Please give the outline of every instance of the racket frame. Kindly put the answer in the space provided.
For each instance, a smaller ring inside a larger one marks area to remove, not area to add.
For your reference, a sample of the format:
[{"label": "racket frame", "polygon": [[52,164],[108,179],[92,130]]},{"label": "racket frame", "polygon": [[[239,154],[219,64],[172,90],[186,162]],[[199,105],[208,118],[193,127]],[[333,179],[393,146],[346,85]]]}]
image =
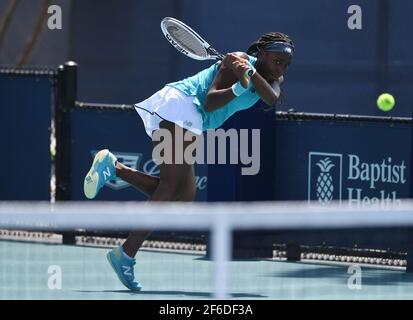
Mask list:
[{"label": "racket frame", "polygon": [[[161,22],[161,29],[164,35],[171,45],[175,47],[178,51],[187,56],[193,59],[202,61],[207,60],[223,60],[224,56],[215,49],[206,41],[195,31],[191,28],[181,21],[171,17],[165,17]],[[197,39],[207,52],[207,57],[202,57],[191,52],[190,52],[177,43],[173,36],[170,35],[165,24],[167,22],[172,22],[178,26],[185,30],[191,34]],[[252,68],[246,72],[247,77],[251,77],[253,73]]]},{"label": "racket frame", "polygon": [[[215,49],[196,32],[191,28],[182,22],[174,18],[169,17],[165,17],[161,22],[161,29],[166,38],[171,44],[173,46],[180,52],[184,54],[193,59],[202,61],[205,60],[221,60],[225,57]],[[200,43],[205,49],[207,53],[207,57],[202,57],[198,55],[192,53],[187,50],[177,43],[173,36],[171,36],[166,27],[165,22],[169,22],[169,21],[175,24],[188,32],[194,36]]]}]

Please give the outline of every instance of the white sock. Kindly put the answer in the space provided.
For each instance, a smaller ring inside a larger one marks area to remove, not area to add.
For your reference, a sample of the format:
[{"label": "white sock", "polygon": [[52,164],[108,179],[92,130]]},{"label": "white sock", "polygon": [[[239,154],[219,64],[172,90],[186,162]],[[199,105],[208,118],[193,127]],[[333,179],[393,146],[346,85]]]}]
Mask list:
[{"label": "white sock", "polygon": [[128,260],[133,260],[133,258],[127,255],[124,250],[122,246],[121,245],[121,250],[124,257],[125,258]]}]

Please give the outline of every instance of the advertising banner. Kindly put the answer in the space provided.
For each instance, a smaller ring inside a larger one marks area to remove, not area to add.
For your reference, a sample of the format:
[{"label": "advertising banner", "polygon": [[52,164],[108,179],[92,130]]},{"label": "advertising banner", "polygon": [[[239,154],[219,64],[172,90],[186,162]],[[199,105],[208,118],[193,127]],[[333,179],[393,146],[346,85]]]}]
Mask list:
[{"label": "advertising banner", "polygon": [[0,148],[1,152],[0,163],[2,169],[0,181],[0,200],[8,200],[12,201],[29,200],[33,201],[50,200],[50,178],[51,172],[50,133],[52,102],[52,83],[48,76],[20,76],[0,74],[0,117],[1,121],[0,132]]}]

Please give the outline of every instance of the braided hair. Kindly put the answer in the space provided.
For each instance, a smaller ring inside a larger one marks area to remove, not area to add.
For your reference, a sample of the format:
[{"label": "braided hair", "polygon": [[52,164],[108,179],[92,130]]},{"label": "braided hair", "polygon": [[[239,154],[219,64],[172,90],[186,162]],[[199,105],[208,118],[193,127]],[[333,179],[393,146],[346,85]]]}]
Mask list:
[{"label": "braided hair", "polygon": [[291,45],[293,45],[293,43],[289,36],[283,33],[279,32],[270,32],[262,35],[258,40],[251,44],[249,48],[247,50],[247,54],[254,56],[257,56],[258,52],[258,50],[262,48],[266,45],[273,42],[285,42]]},{"label": "braided hair", "polygon": [[[293,45],[293,41],[289,38],[289,36],[283,33],[279,32],[270,32],[264,34],[256,41],[251,44],[247,50],[247,54],[253,56],[257,56],[260,48],[261,49],[264,47],[268,44],[274,42],[285,42],[291,45]],[[281,87],[280,90],[281,88],[280,96],[277,102],[277,105],[274,107],[264,108],[264,111],[269,111],[275,109],[275,107],[281,105],[282,104],[283,96],[283,91]]]}]

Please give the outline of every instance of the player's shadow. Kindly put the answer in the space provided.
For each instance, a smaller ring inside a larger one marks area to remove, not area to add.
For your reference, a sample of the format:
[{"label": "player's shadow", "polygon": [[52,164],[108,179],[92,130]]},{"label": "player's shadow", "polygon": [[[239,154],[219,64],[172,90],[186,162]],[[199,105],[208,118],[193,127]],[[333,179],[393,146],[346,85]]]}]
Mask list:
[{"label": "player's shadow", "polygon": [[[213,294],[209,292],[201,292],[179,291],[139,291],[135,292],[128,290],[99,290],[101,291],[93,290],[76,290],[76,292],[87,293],[110,293],[125,294],[141,296],[148,295],[154,295],[177,296],[186,296],[190,297],[209,298],[213,298]],[[241,293],[229,293],[229,296],[233,298],[267,298],[267,296],[257,294]]]}]

